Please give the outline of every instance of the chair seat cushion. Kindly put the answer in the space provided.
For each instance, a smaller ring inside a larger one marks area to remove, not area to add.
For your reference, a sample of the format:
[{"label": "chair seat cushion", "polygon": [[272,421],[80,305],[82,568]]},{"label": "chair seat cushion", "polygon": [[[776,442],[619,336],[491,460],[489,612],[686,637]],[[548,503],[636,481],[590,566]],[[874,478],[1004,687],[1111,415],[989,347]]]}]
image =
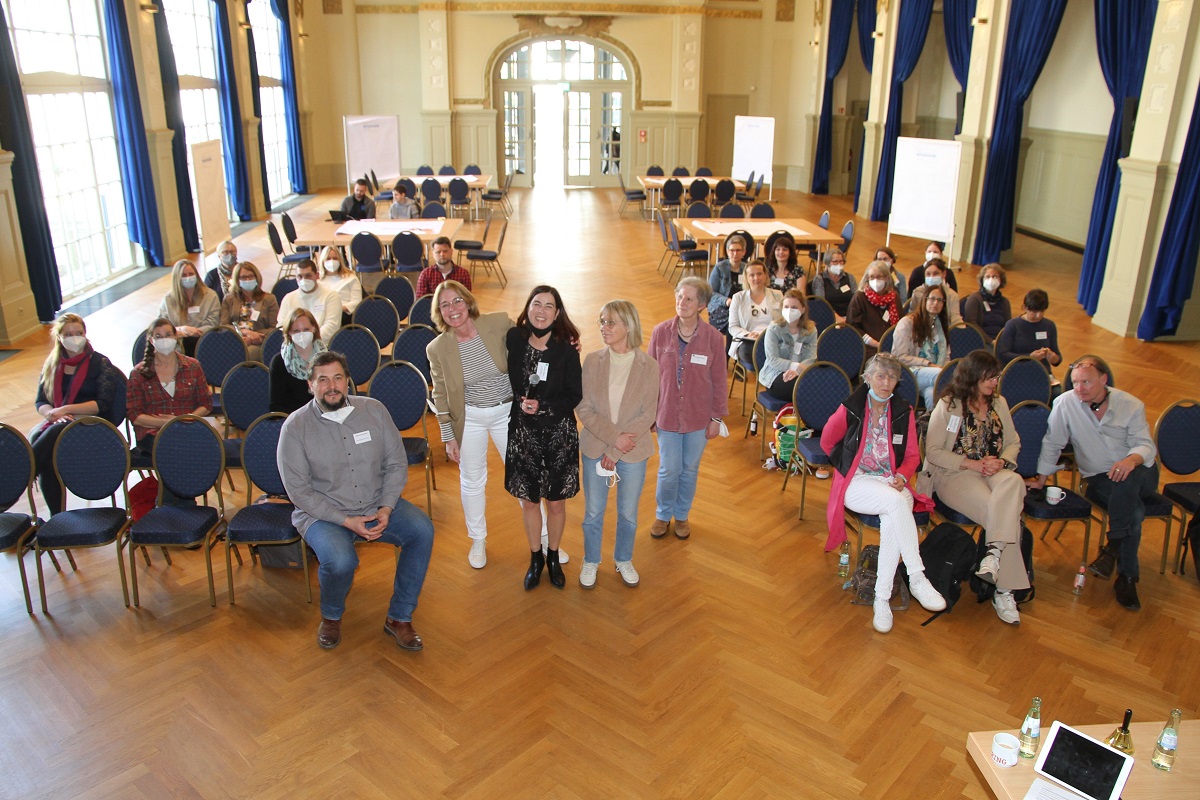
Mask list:
[{"label": "chair seat cushion", "polygon": [[64,511],[54,515],[40,527],[37,537],[37,541],[42,549],[51,549],[71,547],[102,545],[113,541],[127,521],[127,514],[124,509],[114,508],[87,508]]},{"label": "chair seat cushion", "polygon": [[1091,516],[1092,506],[1084,497],[1065,489],[1065,495],[1062,501],[1055,505],[1048,503],[1042,494],[1027,493],[1024,502],[1024,508],[1026,516],[1043,521],[1062,520],[1082,520]]},{"label": "chair seat cushion", "polygon": [[[878,515],[871,515],[854,513],[864,526],[876,529],[880,528],[880,519]],[[929,512],[925,511],[913,512],[913,516],[916,526],[921,527],[927,525],[929,521]]]},{"label": "chair seat cushion", "polygon": [[429,450],[429,445],[428,440],[418,437],[402,437],[403,444],[405,448],[407,459],[409,465],[416,465],[423,464],[426,460]]},{"label": "chair seat cushion", "polygon": [[32,521],[30,515],[17,513],[0,513],[0,550],[7,549],[15,545],[21,536],[30,529]]},{"label": "chair seat cushion", "polygon": [[503,198],[503,192],[500,190],[489,190],[483,193],[482,197],[484,200],[497,201]]},{"label": "chair seat cushion", "polygon": [[360,273],[377,273],[383,271],[382,264],[378,264],[366,265],[359,263],[354,266],[354,270]]},{"label": "chair seat cushion", "polygon": [[285,542],[296,538],[299,534],[292,524],[291,517],[295,507],[288,503],[266,503],[248,506],[238,511],[227,525],[226,536],[231,543]]},{"label": "chair seat cushion", "polygon": [[1163,491],[1164,496],[1193,514],[1200,510],[1200,482],[1179,482],[1165,485]]},{"label": "chair seat cushion", "polygon": [[496,251],[486,250],[477,250],[466,253],[469,260],[492,261],[496,260],[498,254]]},{"label": "chair seat cushion", "polygon": [[947,505],[934,493],[933,498],[935,502],[935,509],[942,518],[948,521],[961,526],[972,526],[976,524],[972,519]]},{"label": "chair seat cushion", "polygon": [[453,244],[454,249],[459,250],[477,251],[482,249],[484,245],[483,241],[473,240],[456,240]]},{"label": "chair seat cushion", "polygon": [[190,545],[200,543],[220,518],[216,508],[204,506],[181,507],[173,506],[160,506],[151,510],[132,525],[131,532],[131,542],[135,545]]},{"label": "chair seat cushion", "polygon": [[292,264],[301,262],[310,258],[308,253],[296,252],[298,253],[287,254],[283,255],[281,259],[282,263],[287,264]]},{"label": "chair seat cushion", "polygon": [[829,457],[821,447],[819,438],[815,437],[800,438],[796,440],[795,452],[801,456],[805,463],[812,465],[830,465]]},{"label": "chair seat cushion", "polygon": [[697,261],[708,261],[708,253],[704,250],[681,250],[679,253],[679,259],[686,262]]},{"label": "chair seat cushion", "polygon": [[640,190],[626,190],[625,195],[627,200],[643,200],[647,199],[645,192]]},{"label": "chair seat cushion", "polygon": [[788,401],[781,400],[775,397],[766,391],[760,391],[757,395],[757,401],[767,412],[777,415],[788,403]]}]

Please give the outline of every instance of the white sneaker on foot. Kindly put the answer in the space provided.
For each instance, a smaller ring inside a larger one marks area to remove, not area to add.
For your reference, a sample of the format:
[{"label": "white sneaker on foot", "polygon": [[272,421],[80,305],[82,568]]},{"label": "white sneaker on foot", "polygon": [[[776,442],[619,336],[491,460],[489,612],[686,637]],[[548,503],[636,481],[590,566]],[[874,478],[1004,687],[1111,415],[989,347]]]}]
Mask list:
[{"label": "white sneaker on foot", "polygon": [[470,566],[476,569],[481,569],[487,564],[486,547],[486,539],[473,539],[468,558]]},{"label": "white sneaker on foot", "polygon": [[616,561],[615,566],[616,570],[620,575],[626,586],[634,587],[639,584],[640,578],[631,561]]},{"label": "white sneaker on foot", "polygon": [[873,626],[876,631],[882,633],[887,633],[892,629],[893,623],[893,617],[889,601],[885,600],[876,600],[873,605],[874,611]]},{"label": "white sneaker on foot", "polygon": [[[559,563],[564,564],[569,562],[569,557],[564,549],[563,550],[560,545],[559,554]],[[548,550],[548,538],[547,534],[543,533],[541,541],[543,556],[545,556]]]},{"label": "white sneaker on foot", "polygon": [[584,561],[579,576],[579,581],[582,587],[589,589],[593,588],[596,582],[599,564],[598,562],[590,562]]},{"label": "white sneaker on foot", "polygon": [[993,598],[992,604],[998,616],[1003,622],[1015,625],[1020,623],[1020,616],[1014,596],[1011,592],[996,592]]},{"label": "white sneaker on foot", "polygon": [[943,611],[946,607],[945,600],[932,585],[923,572],[910,575],[909,588],[912,595],[926,610],[933,612]]},{"label": "white sneaker on foot", "polygon": [[975,573],[977,577],[986,582],[994,585],[999,571],[999,557],[996,551],[989,549],[981,561],[979,569]]}]

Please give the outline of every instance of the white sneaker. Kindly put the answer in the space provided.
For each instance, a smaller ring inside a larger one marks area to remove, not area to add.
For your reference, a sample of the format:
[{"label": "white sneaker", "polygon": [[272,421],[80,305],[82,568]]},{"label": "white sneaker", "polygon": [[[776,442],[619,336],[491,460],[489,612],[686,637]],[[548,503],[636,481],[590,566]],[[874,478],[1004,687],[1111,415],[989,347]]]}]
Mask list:
[{"label": "white sneaker", "polygon": [[582,587],[588,589],[593,588],[596,582],[599,564],[598,562],[590,562],[584,561],[579,576],[579,581]]},{"label": "white sneaker", "polygon": [[994,585],[999,571],[999,557],[996,551],[989,549],[981,561],[979,569],[975,573],[977,577],[986,582]]},{"label": "white sneaker", "polygon": [[932,585],[923,573],[918,573],[910,576],[909,587],[912,596],[918,600],[922,607],[931,612],[945,611],[946,605],[945,600]]},{"label": "white sneaker", "polygon": [[638,586],[640,578],[631,561],[616,561],[615,566],[616,570],[620,575],[625,585],[631,587]]},{"label": "white sneaker", "polygon": [[874,609],[873,626],[876,631],[882,633],[887,633],[892,629],[893,623],[893,617],[889,601],[883,600],[876,600],[873,605]]},{"label": "white sneaker", "polygon": [[[564,549],[563,550],[560,545],[559,554],[559,563],[564,564],[569,562],[569,557]],[[548,538],[547,534],[543,534],[541,540],[543,556],[547,555],[548,547]]]},{"label": "white sneaker", "polygon": [[1003,622],[1015,625],[1020,623],[1020,616],[1014,596],[1011,592],[996,592],[993,598],[992,604],[998,616]]},{"label": "white sneaker", "polygon": [[486,547],[486,539],[473,539],[468,558],[470,566],[476,569],[481,569],[487,564]]}]

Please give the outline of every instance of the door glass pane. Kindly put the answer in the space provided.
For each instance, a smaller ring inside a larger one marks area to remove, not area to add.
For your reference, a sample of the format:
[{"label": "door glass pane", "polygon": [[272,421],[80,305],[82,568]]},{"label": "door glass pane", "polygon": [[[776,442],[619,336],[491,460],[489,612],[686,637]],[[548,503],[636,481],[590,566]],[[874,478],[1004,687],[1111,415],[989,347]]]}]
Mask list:
[{"label": "door glass pane", "polygon": [[602,168],[603,174],[616,174],[620,171],[622,111],[622,92],[602,92],[601,97],[602,107],[601,112]]},{"label": "door glass pane", "polygon": [[503,124],[505,175],[513,174],[518,171],[528,174],[528,148],[529,108],[528,103],[529,93],[524,91],[504,91],[504,117]]},{"label": "door glass pane", "polygon": [[568,103],[567,138],[568,150],[567,157],[568,177],[590,176],[591,168],[591,92],[568,92]]}]

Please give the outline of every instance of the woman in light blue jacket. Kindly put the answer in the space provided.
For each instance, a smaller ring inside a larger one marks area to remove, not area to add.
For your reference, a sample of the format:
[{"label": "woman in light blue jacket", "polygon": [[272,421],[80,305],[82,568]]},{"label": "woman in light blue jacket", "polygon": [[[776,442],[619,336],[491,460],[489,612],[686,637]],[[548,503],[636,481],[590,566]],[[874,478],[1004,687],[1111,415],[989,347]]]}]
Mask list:
[{"label": "woman in light blue jacket", "polygon": [[815,325],[809,317],[806,299],[803,290],[791,289],[784,296],[781,311],[782,319],[771,324],[764,335],[765,359],[758,373],[759,382],[776,398],[788,402],[792,400],[795,382],[801,372],[816,360],[818,334]]}]

